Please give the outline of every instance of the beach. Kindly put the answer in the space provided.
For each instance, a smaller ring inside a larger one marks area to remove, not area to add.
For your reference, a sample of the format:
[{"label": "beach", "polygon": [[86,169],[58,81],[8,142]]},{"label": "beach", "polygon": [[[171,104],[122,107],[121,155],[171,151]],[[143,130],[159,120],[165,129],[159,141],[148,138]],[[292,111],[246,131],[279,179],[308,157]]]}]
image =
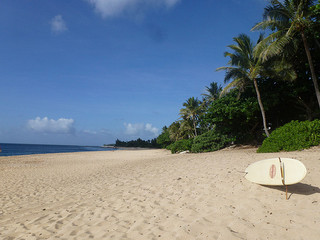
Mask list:
[{"label": "beach", "polygon": [[[0,240],[19,239],[125,239],[140,240],[163,239],[167,240],[178,239],[296,239],[317,240],[320,235],[320,146],[301,151],[258,154],[255,147],[243,146],[224,149],[216,152],[196,154],[172,154],[166,150],[129,150],[98,152],[86,152],[0,157]],[[244,178],[244,171],[248,165],[256,161],[274,157],[286,157],[300,160],[307,167],[307,176],[299,183],[288,187],[289,200],[285,200],[285,187],[267,187],[252,183]]]}]

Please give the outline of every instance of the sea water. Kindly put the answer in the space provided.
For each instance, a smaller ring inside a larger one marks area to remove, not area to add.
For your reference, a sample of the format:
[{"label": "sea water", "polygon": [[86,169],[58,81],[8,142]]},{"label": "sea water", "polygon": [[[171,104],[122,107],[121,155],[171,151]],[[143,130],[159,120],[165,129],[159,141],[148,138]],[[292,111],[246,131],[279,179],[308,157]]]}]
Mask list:
[{"label": "sea water", "polygon": [[77,152],[92,151],[106,151],[115,150],[113,149],[100,147],[98,146],[87,146],[65,145],[54,145],[32,144],[20,144],[4,143],[0,143],[0,150],[1,148],[0,156],[4,156],[25,155],[36,154],[57,153]]}]

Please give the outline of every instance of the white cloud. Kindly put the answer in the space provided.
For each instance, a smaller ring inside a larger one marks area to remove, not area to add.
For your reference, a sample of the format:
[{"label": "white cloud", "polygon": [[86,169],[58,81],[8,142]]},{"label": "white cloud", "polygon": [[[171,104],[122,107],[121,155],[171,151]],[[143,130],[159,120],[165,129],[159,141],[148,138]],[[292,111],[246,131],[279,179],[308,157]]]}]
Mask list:
[{"label": "white cloud", "polygon": [[144,7],[152,6],[165,7],[170,8],[177,4],[181,0],[86,0],[94,6],[96,11],[101,14],[103,18],[110,17],[114,17],[123,13],[123,12],[136,10],[137,8]]},{"label": "white cloud", "polygon": [[125,128],[125,134],[132,136],[139,137],[154,137],[158,136],[159,132],[159,129],[155,127],[151,126],[153,125],[149,123],[146,124],[140,123],[131,124],[133,123],[126,123],[124,124]]},{"label": "white cloud", "polygon": [[156,136],[158,135],[159,131],[157,128],[152,126],[152,124],[147,123],[145,126],[145,131],[152,133]]},{"label": "white cloud", "polygon": [[50,23],[51,23],[51,28],[52,32],[58,34],[68,30],[68,29],[64,20],[63,19],[61,15],[58,15],[56,16],[52,19]]},{"label": "white cloud", "polygon": [[57,120],[51,119],[47,119],[49,118],[45,117],[41,119],[40,117],[36,117],[35,119],[29,120],[27,124],[28,128],[36,132],[51,133],[65,133],[70,134],[74,132],[74,121],[73,119],[69,119],[61,118]]}]

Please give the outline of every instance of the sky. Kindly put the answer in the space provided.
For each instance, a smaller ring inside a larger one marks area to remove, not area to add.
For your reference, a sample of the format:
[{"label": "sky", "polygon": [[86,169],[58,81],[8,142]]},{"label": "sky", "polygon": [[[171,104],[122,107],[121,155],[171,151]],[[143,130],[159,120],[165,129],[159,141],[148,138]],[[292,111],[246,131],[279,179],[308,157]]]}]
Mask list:
[{"label": "sky", "polygon": [[0,8],[0,143],[58,144],[69,145],[100,145],[114,143],[116,139],[125,141],[141,138],[146,140],[156,138],[161,132],[162,128],[179,119],[179,111],[186,100],[191,97],[200,98],[212,81],[224,85],[224,72],[215,72],[216,68],[227,65],[228,59],[222,55],[228,50],[227,46],[233,43],[233,38],[244,32],[254,39],[260,34],[250,31],[251,27],[262,19],[263,8],[267,5],[267,0],[67,0],[1,0]]}]

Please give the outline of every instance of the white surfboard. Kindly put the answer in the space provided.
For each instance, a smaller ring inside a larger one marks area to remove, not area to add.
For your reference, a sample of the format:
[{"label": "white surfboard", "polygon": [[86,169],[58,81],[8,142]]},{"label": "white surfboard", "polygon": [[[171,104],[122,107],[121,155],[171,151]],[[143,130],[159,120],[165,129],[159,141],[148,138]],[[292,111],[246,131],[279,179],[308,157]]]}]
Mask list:
[{"label": "white surfboard", "polygon": [[245,171],[246,173],[245,178],[250,181],[256,183],[263,185],[272,185],[276,186],[283,185],[291,185],[299,182],[305,177],[307,172],[306,168],[303,163],[298,160],[294,159],[286,158],[273,158],[259,161],[252,164],[247,167]]}]

